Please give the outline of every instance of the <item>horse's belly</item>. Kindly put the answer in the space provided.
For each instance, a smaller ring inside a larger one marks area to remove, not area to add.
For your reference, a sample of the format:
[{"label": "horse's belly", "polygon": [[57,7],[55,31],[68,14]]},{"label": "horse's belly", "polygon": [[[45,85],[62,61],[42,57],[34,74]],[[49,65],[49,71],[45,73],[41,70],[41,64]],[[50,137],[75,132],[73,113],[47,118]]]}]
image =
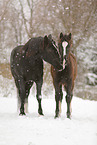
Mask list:
[{"label": "horse's belly", "polygon": [[32,69],[28,71],[27,71],[25,75],[25,80],[27,81],[31,80],[35,82],[41,80],[41,79],[43,76],[43,70],[37,70],[39,69],[36,70]]}]

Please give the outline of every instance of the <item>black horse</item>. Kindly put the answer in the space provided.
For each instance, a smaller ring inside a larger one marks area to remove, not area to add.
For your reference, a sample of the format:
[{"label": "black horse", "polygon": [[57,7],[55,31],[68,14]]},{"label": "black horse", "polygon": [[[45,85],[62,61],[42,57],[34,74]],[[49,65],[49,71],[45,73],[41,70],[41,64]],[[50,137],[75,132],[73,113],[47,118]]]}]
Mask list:
[{"label": "black horse", "polygon": [[77,64],[75,56],[71,53],[71,49],[72,43],[71,33],[68,35],[63,35],[61,32],[60,37],[58,45],[59,51],[61,55],[61,63],[63,63],[63,70],[61,71],[57,71],[55,67],[54,69],[54,66],[51,66],[51,72],[53,80],[53,82],[55,90],[56,109],[56,111],[55,118],[60,116],[61,110],[61,104],[63,96],[62,87],[63,84],[66,91],[67,95],[66,94],[67,110],[67,117],[70,118],[71,114],[71,101],[73,96],[74,82],[76,78],[77,72]]},{"label": "black horse", "polygon": [[28,103],[28,98],[30,90],[34,82],[36,83],[37,91],[36,97],[38,101],[38,113],[41,115],[43,115],[42,107],[41,102],[42,97],[41,96],[41,90],[43,82],[43,60],[51,64],[58,70],[62,69],[62,66],[60,62],[60,56],[57,50],[57,49],[53,43],[53,40],[51,40],[51,34],[49,39],[49,36],[32,38],[23,46],[19,46],[13,49],[12,53],[11,54],[10,61],[11,71],[15,81],[16,86],[18,91],[20,102],[20,113],[21,115],[25,115],[25,103]]}]

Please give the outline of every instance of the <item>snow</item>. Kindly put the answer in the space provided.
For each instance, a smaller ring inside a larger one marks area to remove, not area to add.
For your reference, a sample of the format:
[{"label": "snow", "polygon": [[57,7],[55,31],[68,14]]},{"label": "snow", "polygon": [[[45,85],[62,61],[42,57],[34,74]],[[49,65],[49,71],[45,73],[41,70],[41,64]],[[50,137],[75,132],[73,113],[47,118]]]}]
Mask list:
[{"label": "snow", "polygon": [[71,120],[66,118],[66,104],[65,99],[63,99],[62,106],[62,113],[60,118],[56,119],[54,119],[55,111],[55,102],[54,98],[50,99],[44,99],[43,97],[42,103],[44,115],[43,117],[40,117],[37,112],[38,108],[38,104],[36,98],[35,98],[30,95],[29,100],[29,113],[25,116],[19,116],[17,112],[17,101],[16,97],[0,97],[0,145],[85,145],[83,144],[90,145],[97,145],[97,102],[95,101],[83,100],[79,98],[75,97],[73,98],[72,105],[72,118]]}]

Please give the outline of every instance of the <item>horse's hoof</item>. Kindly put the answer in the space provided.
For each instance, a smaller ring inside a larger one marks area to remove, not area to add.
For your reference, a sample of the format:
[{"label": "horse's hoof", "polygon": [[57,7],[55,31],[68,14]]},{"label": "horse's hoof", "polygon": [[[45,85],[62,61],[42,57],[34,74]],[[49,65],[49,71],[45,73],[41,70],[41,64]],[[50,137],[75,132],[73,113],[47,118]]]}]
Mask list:
[{"label": "horse's hoof", "polygon": [[54,119],[57,119],[58,117],[59,116],[55,116]]},{"label": "horse's hoof", "polygon": [[71,119],[71,117],[69,116],[66,117],[69,119]]},{"label": "horse's hoof", "polygon": [[21,116],[26,115],[25,112],[21,112],[19,115]]},{"label": "horse's hoof", "polygon": [[54,118],[57,119],[55,118],[59,118],[59,114],[56,114]]},{"label": "horse's hoof", "polygon": [[67,113],[67,118],[70,119],[71,119],[71,117],[70,113]]},{"label": "horse's hoof", "polygon": [[44,116],[44,114],[43,113],[39,113],[39,115]]},{"label": "horse's hoof", "polygon": [[44,115],[42,110],[38,110],[39,115],[45,116]]}]

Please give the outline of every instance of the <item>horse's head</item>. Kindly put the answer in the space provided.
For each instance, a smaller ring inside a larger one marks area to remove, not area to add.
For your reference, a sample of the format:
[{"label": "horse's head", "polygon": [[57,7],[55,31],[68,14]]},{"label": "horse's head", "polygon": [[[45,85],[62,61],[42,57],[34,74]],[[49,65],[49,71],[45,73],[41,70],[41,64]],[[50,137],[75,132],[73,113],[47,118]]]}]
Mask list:
[{"label": "horse's head", "polygon": [[49,63],[54,66],[55,69],[60,70],[62,69],[62,64],[60,62],[60,55],[58,51],[58,49],[56,45],[54,40],[53,40],[51,35],[47,36],[49,37],[45,36],[44,39],[44,43],[42,55],[43,59]]},{"label": "horse's head", "polygon": [[71,33],[68,35],[65,34],[64,36],[63,33],[60,33],[59,46],[60,46],[59,50],[61,47],[61,51],[60,49],[62,56],[61,54],[62,57],[63,63],[63,67],[64,69],[67,62],[70,50],[72,43]]}]

